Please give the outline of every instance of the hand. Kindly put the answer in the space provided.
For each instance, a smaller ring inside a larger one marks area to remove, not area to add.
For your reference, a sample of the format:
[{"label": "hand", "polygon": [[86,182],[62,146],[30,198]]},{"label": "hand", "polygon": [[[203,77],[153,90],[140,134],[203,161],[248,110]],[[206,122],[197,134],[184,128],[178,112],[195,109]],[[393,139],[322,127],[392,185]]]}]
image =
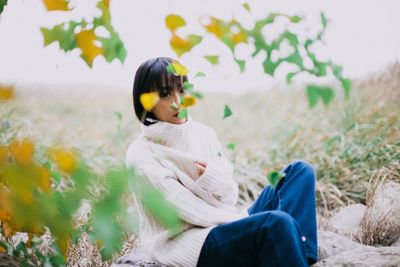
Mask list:
[{"label": "hand", "polygon": [[198,168],[199,176],[203,175],[203,174],[205,171],[206,166],[207,166],[206,162],[200,161],[196,161],[196,164]]}]

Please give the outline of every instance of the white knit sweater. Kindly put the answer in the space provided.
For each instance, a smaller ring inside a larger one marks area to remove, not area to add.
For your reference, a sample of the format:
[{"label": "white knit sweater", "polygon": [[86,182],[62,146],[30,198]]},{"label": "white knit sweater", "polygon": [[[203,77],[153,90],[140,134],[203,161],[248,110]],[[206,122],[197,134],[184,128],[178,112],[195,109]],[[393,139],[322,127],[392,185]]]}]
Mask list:
[{"label": "white knit sweater", "polygon": [[[187,122],[180,124],[174,124],[160,121],[150,126],[141,125],[141,134],[128,148],[126,156],[126,167],[132,167],[149,182],[163,193],[167,200],[178,208],[184,222],[182,232],[177,236],[171,237],[170,232],[166,229],[144,210],[140,203],[136,201],[139,219],[139,245],[152,259],[169,266],[196,266],[202,246],[210,230],[219,224],[240,219],[249,216],[246,209],[239,209],[235,206],[238,196],[238,185],[233,178],[233,166],[224,155],[223,149],[215,132],[212,128],[193,120],[189,114]],[[194,160],[206,161],[207,165],[204,173],[200,177]]]}]

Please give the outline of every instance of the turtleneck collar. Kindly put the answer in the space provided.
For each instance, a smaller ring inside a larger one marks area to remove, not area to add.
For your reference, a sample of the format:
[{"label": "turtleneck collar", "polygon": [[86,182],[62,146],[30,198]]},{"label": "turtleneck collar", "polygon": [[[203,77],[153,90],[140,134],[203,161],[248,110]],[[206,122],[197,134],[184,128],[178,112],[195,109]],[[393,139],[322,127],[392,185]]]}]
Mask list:
[{"label": "turtleneck collar", "polygon": [[157,143],[171,147],[175,147],[179,142],[181,140],[186,140],[191,129],[193,124],[193,121],[189,113],[186,122],[179,124],[175,124],[163,121],[159,121],[151,125],[147,126],[141,123],[141,131],[144,136],[148,138],[153,142]]}]

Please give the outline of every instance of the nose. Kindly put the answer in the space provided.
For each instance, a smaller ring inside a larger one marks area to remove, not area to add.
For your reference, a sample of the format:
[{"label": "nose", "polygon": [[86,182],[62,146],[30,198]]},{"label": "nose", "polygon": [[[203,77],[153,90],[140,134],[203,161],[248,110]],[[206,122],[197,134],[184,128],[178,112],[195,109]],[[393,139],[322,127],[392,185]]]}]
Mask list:
[{"label": "nose", "polygon": [[180,103],[180,95],[178,91],[179,90],[174,90],[173,95],[173,100],[179,107]]}]

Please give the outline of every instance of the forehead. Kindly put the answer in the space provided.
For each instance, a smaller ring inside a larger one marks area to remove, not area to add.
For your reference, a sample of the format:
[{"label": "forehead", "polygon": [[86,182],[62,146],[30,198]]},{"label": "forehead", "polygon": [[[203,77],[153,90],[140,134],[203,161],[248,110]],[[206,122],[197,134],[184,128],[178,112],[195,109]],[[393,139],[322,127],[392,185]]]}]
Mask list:
[{"label": "forehead", "polygon": [[176,89],[180,89],[183,85],[184,82],[188,80],[186,76],[175,76],[174,74],[166,72],[163,72],[156,78],[152,86],[152,89],[160,91],[161,90],[167,90],[169,91],[175,88]]}]

